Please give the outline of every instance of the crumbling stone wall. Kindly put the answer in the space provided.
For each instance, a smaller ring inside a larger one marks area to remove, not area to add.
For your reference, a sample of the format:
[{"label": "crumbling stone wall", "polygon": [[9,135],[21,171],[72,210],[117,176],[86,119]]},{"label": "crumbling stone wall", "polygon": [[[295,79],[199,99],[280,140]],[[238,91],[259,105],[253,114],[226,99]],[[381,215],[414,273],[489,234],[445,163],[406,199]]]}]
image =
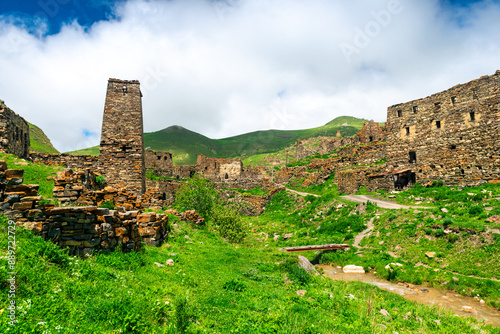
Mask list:
[{"label": "crumbling stone wall", "polygon": [[[52,204],[41,203],[42,197],[37,195],[39,186],[22,184],[24,170],[7,170],[6,162],[0,161],[0,211],[18,224],[65,248],[69,248],[70,254],[81,256],[103,251],[112,251],[117,245],[121,244],[124,251],[139,250],[143,243],[156,246],[160,246],[167,237],[168,227],[168,217],[164,214],[157,214],[153,212],[143,213],[139,211],[127,211],[122,207],[117,210],[110,210],[94,206],[80,207],[56,207]],[[67,179],[77,177],[71,174]]]},{"label": "crumbling stone wall", "polygon": [[484,77],[456,86],[428,97],[388,107],[386,128],[387,140],[387,160],[388,170],[409,168],[416,174],[416,182],[426,185],[435,180],[441,180],[448,185],[472,185],[498,178],[500,173],[500,70],[493,75]]},{"label": "crumbling stone wall", "polygon": [[172,155],[170,152],[160,152],[148,150],[146,150],[145,153],[145,165],[147,169],[163,169],[165,170],[171,168],[173,164]]},{"label": "crumbling stone wall", "polygon": [[243,171],[243,164],[241,160],[236,159],[232,159],[212,158],[199,155],[197,159],[197,165],[196,163],[197,172],[205,178],[209,179],[213,181],[232,180],[239,178]]},{"label": "crumbling stone wall", "polygon": [[108,185],[120,188],[126,187],[138,194],[145,192],[145,171],[142,104],[142,96],[139,81],[135,80],[131,81],[113,79],[109,79],[106,97],[102,126],[99,161],[103,174],[106,178]]},{"label": "crumbling stone wall", "polygon": [[[385,141],[385,132],[378,122],[369,121],[364,123],[361,130],[354,136],[341,138],[340,136],[334,137],[316,137],[303,140],[297,140],[296,145],[296,161],[305,158],[303,157],[311,156],[317,153],[322,155],[330,153],[342,147],[350,145],[358,145],[367,144],[373,142],[381,142]],[[320,142],[316,146],[312,144],[318,141]]]},{"label": "crumbling stone wall", "polygon": [[0,107],[0,152],[13,154],[21,158],[27,158],[29,154],[30,143],[29,126],[27,122],[20,116],[4,105],[2,100]]},{"label": "crumbling stone wall", "polygon": [[378,122],[369,121],[364,123],[361,130],[354,136],[355,140],[353,141],[357,144],[359,143],[364,144],[377,141],[385,141],[385,133],[383,129]]},{"label": "crumbling stone wall", "polygon": [[[351,194],[355,194],[361,187],[366,186],[368,190],[371,181],[370,176],[381,172],[385,169],[385,165],[381,165],[379,166],[372,166],[351,168],[347,168],[339,170],[335,173],[335,184],[337,184],[339,193]],[[378,189],[372,189],[375,183],[371,183],[372,187],[369,191],[374,191]]]},{"label": "crumbling stone wall", "polygon": [[64,153],[58,154],[37,153],[31,152],[30,157],[31,161],[48,165],[57,165],[64,166],[71,169],[91,169],[95,171],[99,170],[99,160],[97,156],[85,155],[76,155]]}]

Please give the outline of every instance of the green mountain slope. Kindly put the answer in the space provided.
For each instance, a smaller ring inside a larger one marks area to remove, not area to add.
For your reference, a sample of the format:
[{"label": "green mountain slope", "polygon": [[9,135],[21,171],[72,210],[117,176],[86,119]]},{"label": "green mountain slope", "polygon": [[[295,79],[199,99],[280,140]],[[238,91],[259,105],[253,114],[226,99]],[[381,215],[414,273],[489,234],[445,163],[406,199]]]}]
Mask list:
[{"label": "green mountain slope", "polygon": [[[258,154],[278,152],[293,144],[299,139],[321,136],[335,136],[338,130],[344,136],[351,136],[358,132],[366,120],[348,116],[343,116],[335,119],[320,127],[298,130],[273,130],[257,131],[221,139],[212,139],[179,126],[172,126],[162,130],[144,134],[145,147],[157,151],[167,151],[173,154],[174,164],[187,165],[196,163],[197,156],[201,154],[209,157],[230,158],[238,158]],[[98,155],[99,151],[97,146],[91,148],[70,152],[71,154]]]},{"label": "green mountain slope", "polygon": [[211,157],[228,158],[234,158],[247,156],[257,154],[277,152],[292,144],[298,139],[304,139],[319,136],[334,136],[339,129],[342,136],[351,136],[358,132],[366,120],[345,116],[337,118],[321,127],[299,130],[273,130],[257,131],[231,137],[220,139],[211,139],[186,129],[179,126],[174,126],[155,132],[145,134],[145,146],[158,151],[167,151],[172,152],[175,164],[195,164],[197,155],[200,154]]},{"label": "green mountain slope", "polygon": [[30,151],[34,152],[43,153],[59,153],[59,151],[54,148],[50,140],[40,128],[34,124],[28,123],[30,131]]}]

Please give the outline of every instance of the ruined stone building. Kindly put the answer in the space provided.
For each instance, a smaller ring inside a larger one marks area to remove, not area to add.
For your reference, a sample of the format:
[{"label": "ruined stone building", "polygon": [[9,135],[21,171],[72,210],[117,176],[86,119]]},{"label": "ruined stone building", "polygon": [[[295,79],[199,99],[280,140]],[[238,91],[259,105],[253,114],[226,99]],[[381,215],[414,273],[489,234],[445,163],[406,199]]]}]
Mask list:
[{"label": "ruined stone building", "polygon": [[0,152],[12,154],[22,158],[26,158],[29,156],[30,140],[28,123],[20,116],[4,105],[3,101],[0,101]]},{"label": "ruined stone building", "polygon": [[109,79],[108,84],[105,103],[101,135],[99,160],[100,168],[107,181],[108,185],[116,187],[126,187],[137,193],[145,193],[145,167],[143,133],[142,96],[140,89],[140,83],[136,80],[130,81],[114,79]]},{"label": "ruined stone building", "polygon": [[486,76],[427,97],[405,103],[394,105],[388,108],[385,128],[387,136],[386,154],[387,158],[387,171],[396,170],[405,172],[405,178],[399,182],[428,184],[436,180],[442,180],[447,185],[464,185],[496,179],[500,176],[500,70],[493,75]]},{"label": "ruined stone building", "polygon": [[159,169],[167,169],[172,168],[173,162],[172,158],[172,154],[169,152],[159,152],[150,150],[146,150],[145,153],[145,164],[146,168]]}]

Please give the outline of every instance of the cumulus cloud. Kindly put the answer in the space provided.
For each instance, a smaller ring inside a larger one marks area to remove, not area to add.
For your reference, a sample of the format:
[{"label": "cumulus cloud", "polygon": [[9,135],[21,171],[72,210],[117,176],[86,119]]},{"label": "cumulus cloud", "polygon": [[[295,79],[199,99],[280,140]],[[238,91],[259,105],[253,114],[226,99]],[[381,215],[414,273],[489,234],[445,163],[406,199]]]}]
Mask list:
[{"label": "cumulus cloud", "polygon": [[500,6],[496,1],[480,1],[463,8],[442,1],[382,0],[360,0],[353,2],[322,0],[219,0],[164,1],[129,0],[116,3],[111,18],[84,28],[75,21],[66,24],[58,34],[46,35],[46,23],[33,18],[0,16],[0,67],[1,71],[0,98],[27,120],[41,127],[59,150],[64,151],[98,145],[107,82],[107,78],[138,79],[142,83],[145,131],[155,131],[173,125],[180,125],[213,138],[219,138],[262,129],[295,129],[319,126],[338,116],[349,115],[385,122],[387,106],[428,95],[498,70]]}]

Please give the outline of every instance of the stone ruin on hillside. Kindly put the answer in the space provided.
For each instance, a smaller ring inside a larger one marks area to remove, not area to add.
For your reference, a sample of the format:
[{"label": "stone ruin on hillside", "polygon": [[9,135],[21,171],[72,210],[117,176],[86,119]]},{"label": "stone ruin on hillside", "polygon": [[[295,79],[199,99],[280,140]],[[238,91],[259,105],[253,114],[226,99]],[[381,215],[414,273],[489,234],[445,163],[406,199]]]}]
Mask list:
[{"label": "stone ruin on hillside", "polygon": [[0,100],[0,152],[12,154],[22,158],[27,158],[29,155],[30,142],[29,129],[29,125],[22,117],[15,113]]},{"label": "stone ruin on hillside", "polygon": [[100,146],[99,163],[102,172],[110,186],[131,188],[135,193],[144,193],[146,189],[145,180],[144,142],[143,129],[142,98],[139,81],[135,80],[131,81],[113,79],[109,79],[104,110]]},{"label": "stone ruin on hillside", "polygon": [[[354,137],[323,137],[315,149],[307,145],[309,140],[296,142],[296,160],[318,153],[322,155],[333,152],[331,159],[313,159],[308,166],[283,167],[277,172],[261,167],[243,166],[241,160],[213,158],[199,156],[196,165],[187,166],[173,165],[171,153],[144,150],[141,92],[139,82],[114,79],[109,79],[106,97],[99,157],[82,156],[63,154],[30,154],[31,160],[50,164],[61,164],[71,168],[92,170],[105,175],[109,185],[117,188],[126,187],[127,191],[139,195],[150,189],[158,188],[159,200],[167,204],[172,202],[174,193],[180,184],[177,180],[186,179],[198,174],[217,183],[220,187],[247,189],[259,186],[269,188],[268,182],[285,183],[294,179],[303,179],[303,186],[321,183],[333,175],[340,191],[351,194],[366,185],[368,191],[399,189],[418,183],[428,185],[437,180],[441,180],[448,185],[473,185],[496,180],[500,177],[500,70],[493,75],[486,76],[421,99],[388,107],[387,122],[382,128],[377,122],[367,122]],[[1,104],[3,132],[0,149],[26,158],[29,145],[29,134],[26,121]],[[145,178],[146,168],[159,175],[159,180],[154,182]]]}]

